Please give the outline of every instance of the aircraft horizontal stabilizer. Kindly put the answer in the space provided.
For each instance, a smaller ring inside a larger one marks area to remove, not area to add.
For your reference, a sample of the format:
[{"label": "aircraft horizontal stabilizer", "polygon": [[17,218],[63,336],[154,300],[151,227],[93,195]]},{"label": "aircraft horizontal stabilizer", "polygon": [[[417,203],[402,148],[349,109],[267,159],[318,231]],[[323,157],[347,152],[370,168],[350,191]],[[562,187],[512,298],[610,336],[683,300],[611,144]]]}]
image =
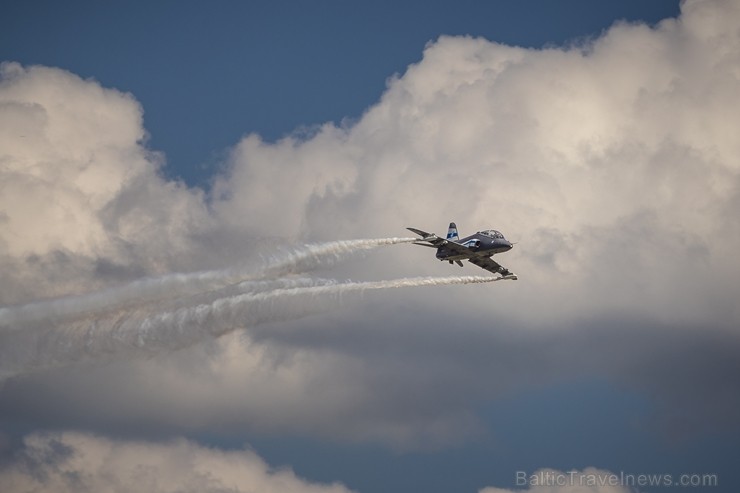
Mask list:
[{"label": "aircraft horizontal stabilizer", "polygon": [[416,241],[411,244],[429,247],[434,248],[438,248],[438,246],[420,241]]},{"label": "aircraft horizontal stabilizer", "polygon": [[424,238],[432,237],[437,236],[432,233],[430,233],[414,228],[409,227],[405,229],[407,229],[420,236]]},{"label": "aircraft horizontal stabilizer", "polygon": [[425,231],[414,228],[408,228],[408,230],[413,232],[422,238],[412,243],[418,245],[427,246],[435,248],[439,248],[448,243],[448,241],[443,239],[439,237],[433,233],[429,233]]}]

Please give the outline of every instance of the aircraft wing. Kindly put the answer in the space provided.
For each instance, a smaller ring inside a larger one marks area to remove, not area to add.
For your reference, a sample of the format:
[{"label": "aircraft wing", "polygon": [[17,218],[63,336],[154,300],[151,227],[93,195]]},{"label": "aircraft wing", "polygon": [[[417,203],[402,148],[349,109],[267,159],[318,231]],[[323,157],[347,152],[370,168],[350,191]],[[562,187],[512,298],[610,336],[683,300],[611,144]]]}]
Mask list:
[{"label": "aircraft wing", "polygon": [[515,276],[511,271],[499,264],[491,258],[477,255],[468,248],[458,243],[451,241],[446,241],[443,245],[445,249],[451,250],[457,254],[468,256],[467,260],[472,263],[492,273],[500,274],[505,277],[508,276]]},{"label": "aircraft wing", "polygon": [[512,276],[512,278],[517,278],[514,274],[506,268],[496,262],[489,257],[486,257],[474,255],[467,259],[470,262],[490,272],[500,274],[505,277]]}]

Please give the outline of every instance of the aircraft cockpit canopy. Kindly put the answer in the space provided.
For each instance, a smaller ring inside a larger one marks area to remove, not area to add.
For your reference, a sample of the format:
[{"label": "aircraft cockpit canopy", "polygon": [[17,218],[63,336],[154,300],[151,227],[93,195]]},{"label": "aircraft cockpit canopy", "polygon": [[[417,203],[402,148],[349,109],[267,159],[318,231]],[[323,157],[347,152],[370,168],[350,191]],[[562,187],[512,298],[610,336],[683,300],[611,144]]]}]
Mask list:
[{"label": "aircraft cockpit canopy", "polygon": [[504,239],[504,238],[503,234],[498,231],[494,230],[485,230],[480,232],[482,235],[497,239]]}]

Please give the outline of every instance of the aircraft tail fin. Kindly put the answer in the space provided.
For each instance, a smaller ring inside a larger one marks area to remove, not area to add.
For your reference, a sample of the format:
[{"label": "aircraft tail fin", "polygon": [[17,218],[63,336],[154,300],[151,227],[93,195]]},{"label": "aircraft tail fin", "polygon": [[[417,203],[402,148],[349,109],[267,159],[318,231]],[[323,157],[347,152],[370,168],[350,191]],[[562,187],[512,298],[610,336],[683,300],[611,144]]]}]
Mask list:
[{"label": "aircraft tail fin", "polygon": [[459,237],[456,225],[454,222],[450,222],[447,234],[446,239],[454,241],[459,240]]}]

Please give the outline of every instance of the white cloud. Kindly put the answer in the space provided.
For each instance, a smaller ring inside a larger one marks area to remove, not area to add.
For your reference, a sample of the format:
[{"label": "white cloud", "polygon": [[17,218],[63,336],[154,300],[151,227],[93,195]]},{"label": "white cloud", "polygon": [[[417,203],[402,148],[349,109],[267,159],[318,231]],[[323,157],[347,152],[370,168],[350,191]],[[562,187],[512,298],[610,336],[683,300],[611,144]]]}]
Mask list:
[{"label": "white cloud", "polygon": [[[590,44],[564,49],[527,50],[464,37],[443,37],[426,47],[423,60],[392,80],[382,98],[354,125],[343,129],[327,123],[307,138],[291,137],[271,144],[249,135],[233,148],[227,172],[217,178],[208,204],[200,192],[165,180],[157,174],[159,159],[143,146],[142,110],[132,97],[57,69],[4,64],[0,100],[4,107],[0,136],[3,143],[2,233],[0,251],[11,275],[2,299],[8,302],[98,285],[110,277],[194,269],[241,258],[246,238],[327,239],[398,235],[407,224],[439,231],[454,218],[464,231],[493,226],[522,243],[500,260],[521,275],[527,296],[518,288],[500,289],[507,305],[522,308],[534,297],[543,308],[519,317],[540,325],[539,313],[567,320],[576,314],[633,309],[668,321],[705,320],[720,309],[731,312],[734,301],[724,294],[740,270],[733,248],[740,242],[738,169],[740,146],[732,130],[739,126],[740,38],[729,20],[740,16],[733,1],[685,2],[682,16],[651,28],[641,24],[618,24]],[[448,268],[417,252],[405,251],[374,273],[408,272],[411,258],[417,270],[438,273]]]},{"label": "white cloud", "polygon": [[[443,37],[426,48],[423,60],[390,82],[385,95],[352,127],[339,129],[327,124],[308,140],[292,138],[268,145],[251,136],[241,142],[231,157],[231,171],[217,187],[229,198],[215,203],[222,217],[238,217],[244,211],[257,211],[243,220],[254,233],[320,238],[386,235],[409,225],[440,231],[453,218],[464,231],[493,226],[522,243],[500,260],[521,275],[525,288],[497,289],[497,294],[521,312],[535,299],[541,308],[518,316],[537,326],[554,317],[563,322],[577,315],[629,310],[670,322],[711,320],[716,324],[736,323],[739,315],[716,317],[717,311],[731,312],[735,302],[726,294],[740,271],[740,264],[733,253],[740,240],[740,223],[738,219],[740,146],[732,130],[739,127],[740,38],[728,18],[739,18],[737,4],[721,2],[686,2],[682,18],[662,22],[654,28],[639,24],[619,24],[591,43],[566,49],[526,50],[463,37]],[[446,268],[415,251],[415,267],[437,273]],[[383,270],[386,275],[405,267],[412,257],[410,253]]]},{"label": "white cloud", "polygon": [[0,488],[4,491],[46,491],[79,493],[109,491],[118,493],[135,492],[165,493],[170,492],[218,492],[345,493],[350,490],[337,483],[329,485],[312,483],[298,477],[289,469],[273,469],[251,450],[225,451],[204,447],[182,439],[163,443],[109,439],[84,433],[63,432],[59,433],[37,433],[25,437],[23,447],[14,462],[0,466]]},{"label": "white cloud", "polygon": [[255,236],[296,239],[306,226],[304,222],[304,211],[309,208],[311,201],[336,196],[343,196],[352,192],[357,178],[357,171],[352,150],[344,141],[344,132],[328,124],[310,140],[302,142],[291,138],[285,139],[275,144],[266,144],[253,134],[245,138],[232,150],[231,159],[236,165],[231,167],[230,172],[216,181],[213,192],[216,197],[226,198],[215,202],[215,209],[219,217],[231,228],[246,228]]},{"label": "white cloud", "polygon": [[157,174],[161,157],[144,148],[145,132],[142,125],[142,109],[131,95],[103,88],[95,81],[82,79],[62,70],[43,67],[23,67],[15,63],[3,63],[0,69],[0,164],[0,212],[0,256],[7,271],[0,296],[5,303],[89,289],[99,284],[100,278],[139,275],[186,266],[176,258],[192,249],[192,238],[207,221],[201,193],[174,182],[168,182]]}]

